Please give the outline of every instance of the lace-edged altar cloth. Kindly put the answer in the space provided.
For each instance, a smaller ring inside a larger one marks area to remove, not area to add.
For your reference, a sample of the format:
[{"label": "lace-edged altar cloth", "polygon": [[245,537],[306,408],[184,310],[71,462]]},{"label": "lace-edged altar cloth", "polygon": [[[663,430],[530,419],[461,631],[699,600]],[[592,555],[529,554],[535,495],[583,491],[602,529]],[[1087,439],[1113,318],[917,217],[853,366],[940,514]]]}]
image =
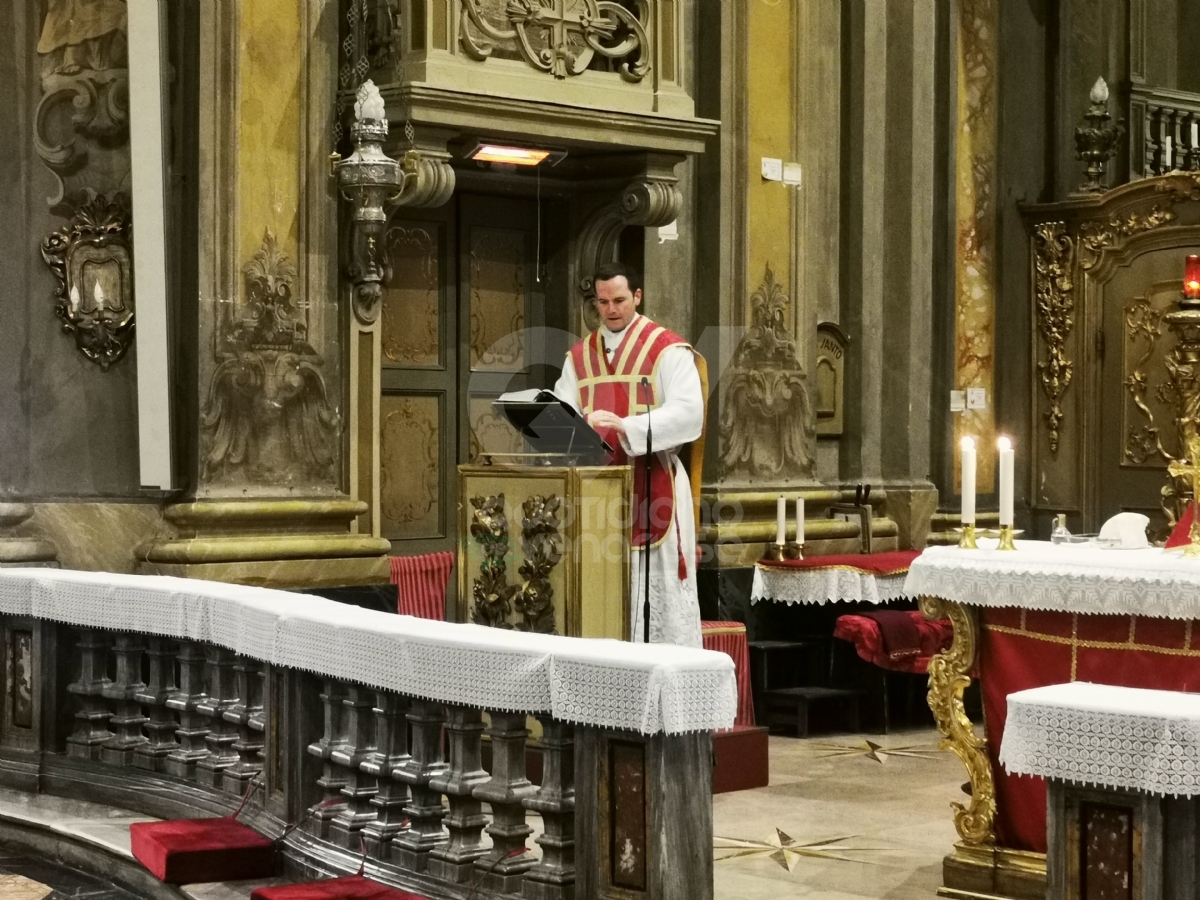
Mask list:
[{"label": "lace-edged altar cloth", "polygon": [[1116,789],[1138,790],[1153,794],[1190,797],[1200,794],[1200,695],[1073,682],[1017,692],[1008,696],[1008,715],[998,758],[1009,772]]},{"label": "lace-edged altar cloth", "polygon": [[45,619],[84,627],[149,634],[220,645],[254,659],[422,698],[478,708],[548,714],[564,721],[649,734],[727,729],[733,725],[738,704],[733,662],[726,654],[665,644],[643,645],[616,641],[560,637],[414,618],[365,609],[299,593],[191,579],[27,568],[0,569],[0,613]]},{"label": "lace-edged altar cloth", "polygon": [[1178,553],[1155,548],[1128,550],[1082,545],[1055,545],[1048,542],[1018,541],[1015,552],[990,549],[962,550],[956,547],[930,547],[912,563],[902,591],[909,597],[931,596],[966,605],[1105,615],[1131,615],[1186,620],[1200,619],[1200,559],[1183,557]]},{"label": "lace-edged altar cloth", "polygon": [[879,605],[908,597],[904,590],[906,573],[918,552],[912,551],[895,551],[886,553],[839,555],[792,561],[759,561],[754,570],[750,603],[766,601],[794,604],[822,604],[838,602],[866,603]]}]

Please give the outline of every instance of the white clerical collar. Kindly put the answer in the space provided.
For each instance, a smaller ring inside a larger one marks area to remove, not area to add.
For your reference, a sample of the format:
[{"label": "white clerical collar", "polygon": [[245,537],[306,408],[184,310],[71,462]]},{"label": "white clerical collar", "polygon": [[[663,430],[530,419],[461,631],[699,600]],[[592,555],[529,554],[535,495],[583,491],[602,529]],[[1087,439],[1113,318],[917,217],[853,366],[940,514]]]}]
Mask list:
[{"label": "white clerical collar", "polygon": [[621,342],[631,326],[640,318],[640,314],[636,313],[628,325],[620,331],[615,332],[602,325],[601,331],[606,351],[610,356],[615,352],[616,348],[620,346]]}]

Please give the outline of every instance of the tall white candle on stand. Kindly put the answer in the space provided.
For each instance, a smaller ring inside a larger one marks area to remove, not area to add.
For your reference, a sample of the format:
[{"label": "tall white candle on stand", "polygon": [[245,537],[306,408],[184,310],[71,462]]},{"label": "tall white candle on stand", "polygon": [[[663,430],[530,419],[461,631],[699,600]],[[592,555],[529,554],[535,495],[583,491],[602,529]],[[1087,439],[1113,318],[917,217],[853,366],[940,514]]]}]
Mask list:
[{"label": "tall white candle on stand", "polygon": [[1015,455],[1010,439],[1006,437],[1000,437],[997,443],[999,455],[999,525],[1004,526],[1012,526],[1014,522],[1014,467]]},{"label": "tall white candle on stand", "polygon": [[784,497],[780,496],[777,502],[777,531],[776,544],[784,544],[786,540],[786,501]]},{"label": "tall white candle on stand", "polygon": [[961,445],[961,524],[965,526],[974,524],[976,520],[976,449],[974,439],[970,437],[963,437]]},{"label": "tall white candle on stand", "polygon": [[805,502],[803,497],[798,497],[795,502],[796,532],[796,543],[803,544],[805,540],[804,528],[805,526]]}]

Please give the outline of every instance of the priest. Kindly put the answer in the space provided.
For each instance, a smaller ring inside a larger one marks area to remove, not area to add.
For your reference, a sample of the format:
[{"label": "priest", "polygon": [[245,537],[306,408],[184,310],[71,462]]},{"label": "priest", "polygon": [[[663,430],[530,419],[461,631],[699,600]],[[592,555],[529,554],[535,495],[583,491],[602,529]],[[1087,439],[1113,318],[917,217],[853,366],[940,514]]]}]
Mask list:
[{"label": "priest", "polygon": [[[594,276],[595,304],[601,326],[571,349],[554,393],[579,411],[614,449],[612,464],[634,464],[631,640],[644,640],[645,548],[649,543],[650,641],[701,647],[701,631],[696,582],[695,523],[688,474],[677,457],[678,448],[700,437],[703,427],[703,395],[692,348],[679,336],[641,315],[642,282],[633,266],[616,263],[601,266]],[[647,459],[650,466],[649,529],[645,493]]]}]

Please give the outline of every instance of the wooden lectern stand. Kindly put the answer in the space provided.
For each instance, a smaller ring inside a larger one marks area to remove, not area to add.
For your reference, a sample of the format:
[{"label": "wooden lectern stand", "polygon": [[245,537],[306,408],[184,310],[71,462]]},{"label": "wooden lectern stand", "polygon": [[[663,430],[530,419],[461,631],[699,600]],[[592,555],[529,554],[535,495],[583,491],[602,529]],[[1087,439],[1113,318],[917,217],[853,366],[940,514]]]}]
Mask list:
[{"label": "wooden lectern stand", "polygon": [[551,465],[553,455],[517,454],[518,465],[460,465],[458,621],[579,637],[629,639],[630,621],[631,471],[629,466],[581,466]]}]

